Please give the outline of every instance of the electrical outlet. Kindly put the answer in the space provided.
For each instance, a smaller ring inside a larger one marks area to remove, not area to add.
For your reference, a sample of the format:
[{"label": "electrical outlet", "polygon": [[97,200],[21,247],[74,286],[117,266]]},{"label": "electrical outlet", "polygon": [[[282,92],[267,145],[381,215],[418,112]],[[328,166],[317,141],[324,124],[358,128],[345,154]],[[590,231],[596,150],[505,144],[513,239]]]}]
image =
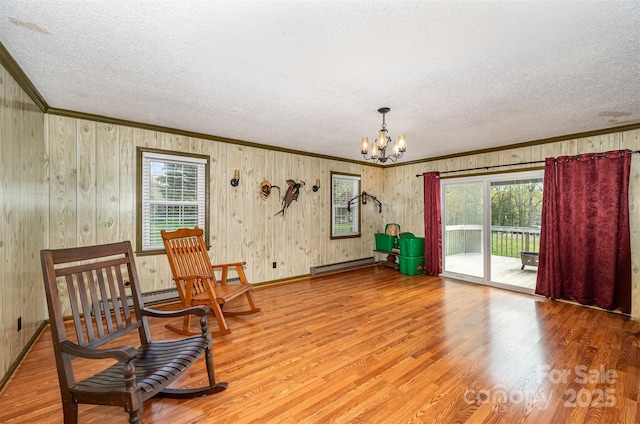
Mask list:
[{"label": "electrical outlet", "polygon": [[20,317],[18,317],[17,332],[21,331],[22,327],[22,318]]},{"label": "electrical outlet", "polygon": [[273,262],[272,265],[273,269],[276,269],[277,267],[277,262]]}]

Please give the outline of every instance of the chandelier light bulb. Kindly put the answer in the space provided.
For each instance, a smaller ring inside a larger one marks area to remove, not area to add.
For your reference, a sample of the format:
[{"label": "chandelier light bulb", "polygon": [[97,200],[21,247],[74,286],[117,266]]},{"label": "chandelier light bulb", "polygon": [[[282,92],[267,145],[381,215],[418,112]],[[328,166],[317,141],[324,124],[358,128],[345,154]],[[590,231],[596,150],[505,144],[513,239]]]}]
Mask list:
[{"label": "chandelier light bulb", "polygon": [[382,130],[380,132],[379,130],[379,135],[377,141],[378,146],[380,150],[386,148],[388,142],[387,139],[387,135],[386,131]]},{"label": "chandelier light bulb", "polygon": [[396,143],[398,147],[398,151],[401,152],[401,153],[406,151],[406,136],[405,134],[401,134],[398,139],[397,143]]},{"label": "chandelier light bulb", "polygon": [[374,142],[372,145],[371,154],[371,158],[373,159],[377,159],[379,155],[379,153],[378,144]]},{"label": "chandelier light bulb", "polygon": [[369,141],[368,137],[363,137],[361,143],[361,154],[365,155],[368,153],[369,147]]}]

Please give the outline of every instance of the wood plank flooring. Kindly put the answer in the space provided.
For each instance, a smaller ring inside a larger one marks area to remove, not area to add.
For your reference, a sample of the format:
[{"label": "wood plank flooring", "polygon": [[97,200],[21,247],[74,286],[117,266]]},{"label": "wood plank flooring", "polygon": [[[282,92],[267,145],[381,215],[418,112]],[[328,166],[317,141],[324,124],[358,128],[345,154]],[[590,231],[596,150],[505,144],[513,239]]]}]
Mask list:
[{"label": "wood plank flooring", "polygon": [[[155,399],[145,404],[142,415],[146,423],[532,423],[640,423],[640,372],[639,323],[605,311],[432,276],[407,276],[386,268],[372,267],[256,289],[256,301],[263,311],[258,314],[227,319],[234,333],[214,339],[214,355],[218,380],[229,382],[227,391],[209,397],[190,400]],[[0,423],[62,423],[62,413],[49,333],[46,329],[0,395]],[[126,423],[129,416],[116,407],[80,405],[80,423]],[[179,381],[182,386],[199,386],[207,379],[199,362]],[[174,338],[158,319],[151,322],[155,338]],[[80,372],[91,373],[88,365],[82,364]]]}]

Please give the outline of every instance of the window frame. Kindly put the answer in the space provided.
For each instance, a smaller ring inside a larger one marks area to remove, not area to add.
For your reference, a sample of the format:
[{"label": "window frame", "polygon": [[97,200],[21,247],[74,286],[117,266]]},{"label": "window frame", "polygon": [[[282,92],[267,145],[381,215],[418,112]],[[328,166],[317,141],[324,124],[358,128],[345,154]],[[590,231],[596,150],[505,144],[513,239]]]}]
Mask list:
[{"label": "window frame", "polygon": [[164,246],[158,247],[154,246],[150,247],[143,244],[144,239],[143,234],[144,225],[143,220],[143,213],[145,206],[145,199],[143,199],[143,184],[145,176],[144,162],[146,158],[150,158],[164,160],[168,162],[183,163],[198,165],[204,164],[204,174],[203,179],[204,187],[204,197],[203,202],[197,202],[204,205],[204,222],[202,226],[207,247],[210,248],[209,239],[210,213],[210,159],[208,155],[204,155],[140,147],[137,147],[136,200],[137,215],[136,220],[136,254],[141,255],[165,254]]},{"label": "window frame", "polygon": [[[336,205],[334,201],[334,181],[337,179],[357,181],[357,196],[361,195],[361,174],[352,174],[348,173],[331,171],[330,176],[330,205],[331,209],[330,214],[330,240],[353,238],[361,237],[362,232],[361,229],[361,209],[359,199],[351,204],[356,206],[351,208],[351,213],[356,213],[355,222],[357,225],[356,231],[343,234],[335,232],[335,211]],[[347,207],[346,203],[343,207]],[[353,196],[349,199],[352,200]]]}]

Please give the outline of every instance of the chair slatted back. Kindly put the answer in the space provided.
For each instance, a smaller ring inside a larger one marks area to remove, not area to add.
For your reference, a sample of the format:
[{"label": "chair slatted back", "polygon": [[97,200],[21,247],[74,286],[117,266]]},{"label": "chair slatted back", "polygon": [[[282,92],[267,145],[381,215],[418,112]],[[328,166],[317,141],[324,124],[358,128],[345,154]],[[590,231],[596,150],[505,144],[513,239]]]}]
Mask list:
[{"label": "chair slatted back", "polygon": [[[215,284],[215,278],[213,270],[206,246],[204,242],[203,230],[197,227],[192,230],[188,229],[178,230],[176,235],[171,238],[166,238],[166,232],[163,236],[163,240],[171,269],[179,289],[184,293],[186,281],[182,277],[201,275],[206,275],[211,277],[211,281]],[[201,279],[193,280],[193,295],[206,291],[205,284],[207,283]]]},{"label": "chair slatted back", "polygon": [[[97,347],[125,333],[139,329],[142,340],[149,340],[146,321],[142,319],[139,312],[143,305],[130,243],[128,241],[106,245],[56,250],[43,250],[41,254],[45,284],[54,341],[60,343],[68,339],[72,340],[82,346]],[[65,292],[68,296],[70,311],[74,322],[75,338],[70,338],[66,330],[60,292]],[[132,299],[134,314],[131,313],[128,299]]]}]

